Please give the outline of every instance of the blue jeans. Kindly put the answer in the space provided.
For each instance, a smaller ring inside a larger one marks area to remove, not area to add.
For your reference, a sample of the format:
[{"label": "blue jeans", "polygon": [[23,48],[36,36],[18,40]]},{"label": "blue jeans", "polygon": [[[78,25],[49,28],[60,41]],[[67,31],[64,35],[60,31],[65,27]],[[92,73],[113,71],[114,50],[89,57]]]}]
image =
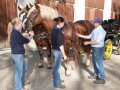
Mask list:
[{"label": "blue jeans", "polygon": [[53,72],[53,83],[54,87],[58,87],[61,86],[61,82],[60,73],[60,68],[63,56],[61,51],[56,50],[52,49],[52,53],[53,53],[55,59],[54,63]]},{"label": "blue jeans", "polygon": [[104,47],[100,48],[98,48],[92,47],[92,61],[94,69],[94,75],[99,76],[100,74],[100,79],[105,79],[104,68],[103,63],[102,59],[103,60]]},{"label": "blue jeans", "polygon": [[25,73],[27,69],[27,66],[24,59],[24,54],[12,54],[12,57],[15,64],[15,90],[22,90],[22,85],[24,84],[25,80]]}]

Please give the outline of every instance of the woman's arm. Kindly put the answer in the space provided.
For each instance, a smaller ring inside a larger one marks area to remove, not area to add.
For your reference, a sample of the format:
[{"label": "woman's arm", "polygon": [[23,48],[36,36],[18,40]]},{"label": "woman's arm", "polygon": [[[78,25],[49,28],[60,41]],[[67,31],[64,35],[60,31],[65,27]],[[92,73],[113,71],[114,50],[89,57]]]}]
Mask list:
[{"label": "woman's arm", "polygon": [[65,53],[64,46],[62,45],[61,44],[60,49],[63,55],[65,61],[67,58],[67,57]]},{"label": "woman's arm", "polygon": [[30,40],[33,38],[34,34],[34,33],[35,32],[31,31],[28,33],[23,33],[22,35],[26,38]]}]

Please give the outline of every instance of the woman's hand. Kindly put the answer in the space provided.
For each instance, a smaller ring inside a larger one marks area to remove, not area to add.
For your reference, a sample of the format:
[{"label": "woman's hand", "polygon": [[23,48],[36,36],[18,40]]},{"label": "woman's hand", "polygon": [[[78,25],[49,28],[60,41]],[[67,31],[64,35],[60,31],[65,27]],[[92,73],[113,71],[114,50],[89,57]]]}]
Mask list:
[{"label": "woman's hand", "polygon": [[27,38],[29,35],[28,33],[22,33],[23,36]]},{"label": "woman's hand", "polygon": [[28,33],[29,35],[28,39],[31,40],[33,38],[34,34],[34,33],[35,32],[31,31]]},{"label": "woman's hand", "polygon": [[67,60],[67,56],[65,55],[63,55],[64,60]]},{"label": "woman's hand", "polygon": [[32,31],[29,32],[30,37],[33,37],[34,36],[34,32]]}]

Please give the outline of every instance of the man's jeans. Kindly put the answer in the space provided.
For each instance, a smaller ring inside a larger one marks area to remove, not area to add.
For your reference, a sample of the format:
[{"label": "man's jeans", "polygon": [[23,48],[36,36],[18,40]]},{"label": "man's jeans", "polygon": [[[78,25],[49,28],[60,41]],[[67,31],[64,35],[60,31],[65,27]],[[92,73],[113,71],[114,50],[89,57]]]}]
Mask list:
[{"label": "man's jeans", "polygon": [[56,87],[61,86],[61,82],[60,73],[60,68],[63,56],[61,51],[56,50],[52,49],[52,53],[53,53],[55,59],[54,63],[53,74],[53,83],[54,87]]},{"label": "man's jeans", "polygon": [[100,74],[100,79],[105,79],[104,68],[103,63],[102,59],[103,60],[104,47],[100,48],[98,48],[92,47],[92,61],[94,69],[94,75],[99,76]]},{"label": "man's jeans", "polygon": [[22,85],[24,84],[25,80],[25,73],[27,69],[27,66],[24,59],[24,54],[12,54],[12,57],[15,64],[15,89],[18,90],[22,90]]}]

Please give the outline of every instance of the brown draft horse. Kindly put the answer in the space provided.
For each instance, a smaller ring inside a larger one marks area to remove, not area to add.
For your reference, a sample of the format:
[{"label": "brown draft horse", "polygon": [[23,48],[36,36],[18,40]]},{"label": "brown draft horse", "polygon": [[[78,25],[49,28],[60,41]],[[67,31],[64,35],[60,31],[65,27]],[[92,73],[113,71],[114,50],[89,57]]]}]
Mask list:
[{"label": "brown draft horse", "polygon": [[[25,25],[25,27],[23,27],[23,32],[30,32],[28,31],[33,30],[35,34],[34,39],[37,46],[39,50],[40,57],[40,61],[39,66],[40,68],[43,67],[44,60],[43,59],[43,47],[46,47],[47,48],[48,60],[48,68],[50,69],[52,68],[51,53],[51,46],[48,33],[50,33],[50,29],[51,31],[53,27],[54,24],[56,23],[49,23],[51,22],[54,17],[55,19],[56,14],[58,17],[58,15],[57,11],[49,8],[49,7],[42,5],[35,5],[30,7],[33,7],[31,8],[26,7],[26,9],[23,9],[23,10],[19,8],[20,9],[20,13],[19,17],[23,16],[21,17],[23,17],[22,20]],[[55,14],[55,16],[48,17],[48,15],[46,15],[47,11],[46,13],[46,9],[49,10],[49,13],[54,12]],[[51,27],[47,26],[47,24],[48,22],[50,26],[52,26],[52,27]],[[41,17],[41,13],[43,17],[44,15],[44,18],[42,18]],[[48,20],[49,19],[44,19],[47,18],[51,18]],[[40,8],[41,6],[41,10]],[[26,12],[27,10],[27,14]],[[42,24],[41,22],[42,20]],[[34,26],[33,24],[34,22]],[[22,14],[24,15],[21,15]]]},{"label": "brown draft horse", "polygon": [[[69,22],[65,24],[64,28],[65,42],[65,48],[67,56],[68,56],[71,45],[73,47],[74,45],[74,54],[73,52],[75,61],[75,67],[79,66],[78,65],[78,54],[81,53],[79,54],[83,53],[83,50],[86,55],[87,53],[87,57],[86,66],[90,64],[90,55],[91,47],[90,45],[86,46],[82,43],[87,40],[77,37],[76,38],[76,33],[79,33],[83,35],[89,35],[92,31],[94,28],[94,27],[89,21],[85,20],[80,20],[74,23]],[[70,75],[71,68],[69,59],[70,60],[68,57],[67,64],[67,69],[66,74],[69,75]],[[85,64],[85,62],[82,62],[82,64]]]},{"label": "brown draft horse", "polygon": [[[33,10],[29,9],[32,11],[29,14],[25,23],[25,28],[24,28],[27,32],[33,29],[34,33],[38,35],[35,35],[36,37],[39,36],[37,37],[44,35],[42,36],[47,37],[48,33],[49,35],[52,29],[55,25],[55,21],[54,23],[53,19],[59,16],[61,16],[57,11],[49,7],[39,4],[36,5],[31,8],[34,8]],[[67,57],[71,46],[74,46],[75,48],[74,55],[75,61],[75,65],[77,68],[78,64],[78,50],[80,46],[84,48],[83,49],[86,53],[90,54],[90,46],[85,47],[82,43],[82,42],[86,40],[76,37],[76,32],[79,33],[86,35],[90,34],[91,30],[92,32],[93,27],[90,23],[89,21],[83,20],[82,21],[78,21],[74,23],[70,22],[66,23],[64,27],[65,43],[65,51],[67,55]],[[71,71],[70,63],[70,59],[68,58],[66,62],[67,68],[66,75],[70,75],[70,69]],[[36,39],[36,44],[41,42],[41,38],[40,41],[37,41]],[[33,14],[36,12],[40,12],[39,13],[38,15]],[[51,46],[47,47],[50,49],[51,49]],[[41,34],[40,32],[43,32],[43,31],[45,32]],[[48,39],[49,45],[50,43]],[[39,32],[40,33],[37,33],[35,32]],[[42,26],[41,27],[41,28],[38,27]],[[40,48],[39,45],[38,48]],[[37,7],[35,8],[33,7]],[[45,33],[46,31],[46,35]],[[47,45],[47,42],[46,43]]]}]

